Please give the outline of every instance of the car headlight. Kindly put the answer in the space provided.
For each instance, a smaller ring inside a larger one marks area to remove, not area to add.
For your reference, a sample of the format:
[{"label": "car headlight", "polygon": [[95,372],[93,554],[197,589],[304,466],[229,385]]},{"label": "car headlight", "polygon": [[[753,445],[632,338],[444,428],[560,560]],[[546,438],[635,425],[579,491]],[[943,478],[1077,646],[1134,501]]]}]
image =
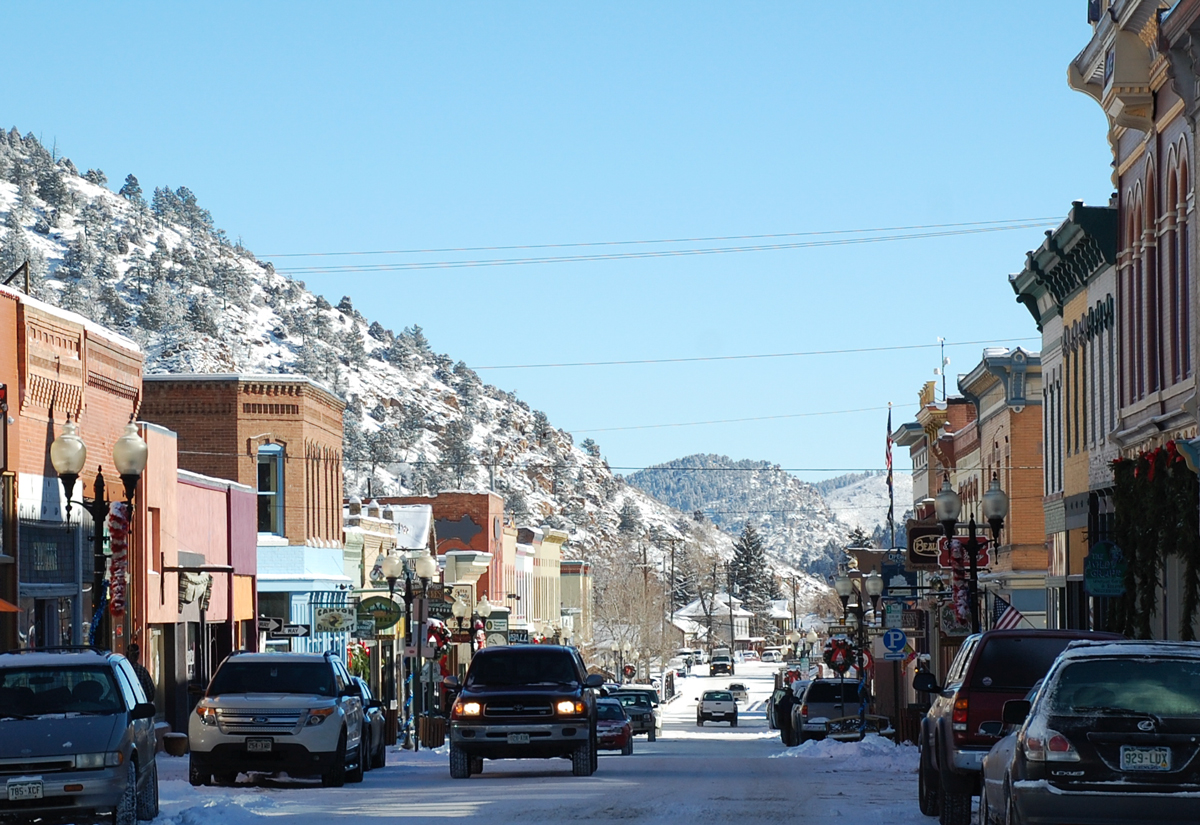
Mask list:
[{"label": "car headlight", "polygon": [[482,711],[482,703],[475,701],[459,701],[454,706],[452,715],[455,717],[476,717],[481,715]]},{"label": "car headlight", "polygon": [[558,702],[555,706],[556,712],[561,715],[578,715],[586,712],[586,707],[584,703],[580,701],[568,700],[564,700]]},{"label": "car headlight", "polygon": [[309,709],[306,721],[306,726],[315,726],[324,722],[326,718],[334,714],[337,707],[330,707]]},{"label": "car headlight", "polygon": [[195,711],[202,724],[211,726],[217,724],[217,717],[215,708],[202,705],[198,705]]}]

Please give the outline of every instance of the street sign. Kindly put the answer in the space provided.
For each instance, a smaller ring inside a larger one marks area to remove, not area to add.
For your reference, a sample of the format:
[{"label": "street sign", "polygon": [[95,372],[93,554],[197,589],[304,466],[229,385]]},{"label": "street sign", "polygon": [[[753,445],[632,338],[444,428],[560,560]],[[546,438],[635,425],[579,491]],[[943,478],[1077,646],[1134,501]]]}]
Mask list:
[{"label": "street sign", "polygon": [[257,628],[259,632],[276,633],[283,627],[284,623],[282,619],[271,617],[260,617],[257,621]]},{"label": "street sign", "polygon": [[884,624],[886,628],[901,628],[904,609],[903,603],[887,603],[885,607]]},{"label": "street sign", "polygon": [[899,651],[887,651],[883,657],[885,661],[903,661],[906,657],[906,653],[903,650]]},{"label": "street sign", "polygon": [[885,648],[890,652],[898,652],[902,651],[907,643],[907,636],[902,630],[893,628],[884,632],[882,639]]},{"label": "street sign", "polygon": [[[497,633],[508,633],[508,617],[501,618],[489,618],[485,620],[485,630],[488,634]],[[489,637],[489,644],[492,642]]]},{"label": "street sign", "polygon": [[310,626],[305,624],[285,624],[271,635],[275,637],[304,637],[310,635]]}]

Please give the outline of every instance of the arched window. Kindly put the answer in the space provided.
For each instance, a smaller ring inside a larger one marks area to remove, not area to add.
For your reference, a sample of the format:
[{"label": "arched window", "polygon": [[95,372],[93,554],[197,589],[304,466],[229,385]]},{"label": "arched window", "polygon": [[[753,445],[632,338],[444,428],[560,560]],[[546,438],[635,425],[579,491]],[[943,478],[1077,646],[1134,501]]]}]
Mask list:
[{"label": "arched window", "polygon": [[1179,310],[1181,378],[1192,375],[1191,350],[1191,327],[1190,316],[1192,309],[1190,285],[1190,247],[1188,206],[1190,187],[1186,142],[1182,148],[1178,179],[1177,222],[1177,249],[1180,297]]},{"label": "arched window", "polygon": [[282,444],[264,444],[259,446],[257,456],[258,530],[260,534],[284,535],[284,493],[283,472],[284,458]]}]

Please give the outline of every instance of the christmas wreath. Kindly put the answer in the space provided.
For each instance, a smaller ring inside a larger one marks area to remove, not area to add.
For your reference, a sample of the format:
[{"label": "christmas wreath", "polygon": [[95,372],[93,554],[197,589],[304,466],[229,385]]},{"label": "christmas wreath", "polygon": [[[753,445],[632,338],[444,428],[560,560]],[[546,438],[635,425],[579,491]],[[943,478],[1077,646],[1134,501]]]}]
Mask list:
[{"label": "christmas wreath", "polygon": [[850,643],[843,639],[831,639],[826,645],[823,656],[825,663],[840,675],[844,675],[852,665],[852,649]]},{"label": "christmas wreath", "polygon": [[347,652],[349,663],[349,668],[352,674],[364,678],[368,675],[370,667],[370,653],[369,649],[365,643],[361,641],[351,641],[347,647]]}]

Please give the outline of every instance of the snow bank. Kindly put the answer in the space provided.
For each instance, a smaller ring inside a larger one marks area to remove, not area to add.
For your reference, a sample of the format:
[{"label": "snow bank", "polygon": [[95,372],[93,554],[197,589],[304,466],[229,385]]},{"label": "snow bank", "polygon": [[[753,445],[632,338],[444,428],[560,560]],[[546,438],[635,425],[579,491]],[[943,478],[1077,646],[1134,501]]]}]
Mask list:
[{"label": "snow bank", "polygon": [[773,755],[771,758],[788,757],[817,761],[827,760],[829,770],[850,770],[908,772],[915,772],[918,764],[918,748],[907,743],[898,745],[887,739],[874,735],[868,735],[863,741],[843,742],[829,739],[821,740],[811,740]]}]

